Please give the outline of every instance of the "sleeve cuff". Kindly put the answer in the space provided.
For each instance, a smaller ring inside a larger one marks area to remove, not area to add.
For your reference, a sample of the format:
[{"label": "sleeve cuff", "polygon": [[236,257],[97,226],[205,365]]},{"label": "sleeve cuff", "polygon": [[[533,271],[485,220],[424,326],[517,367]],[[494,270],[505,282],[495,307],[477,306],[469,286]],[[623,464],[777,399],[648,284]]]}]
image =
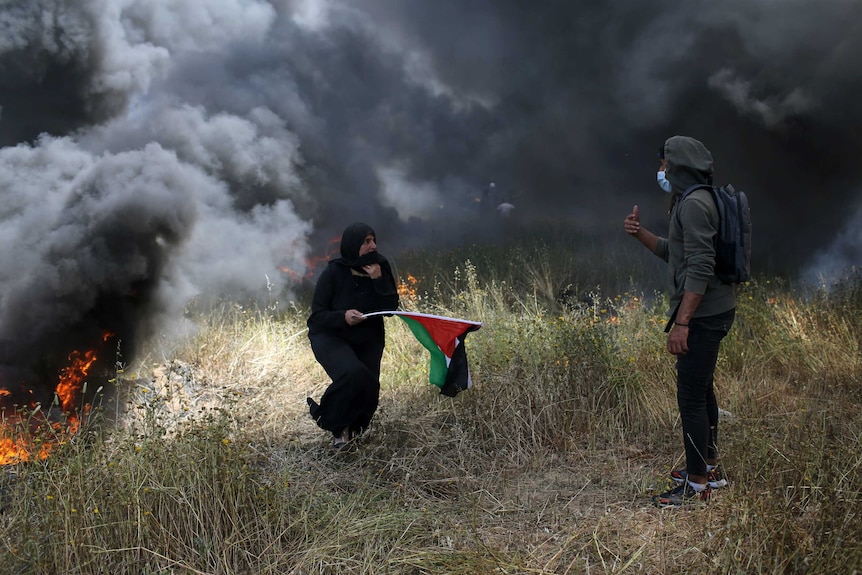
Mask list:
[{"label": "sleeve cuff", "polygon": [[705,294],[708,282],[707,280],[703,280],[687,277],[685,281],[684,290],[692,292],[701,295]]}]

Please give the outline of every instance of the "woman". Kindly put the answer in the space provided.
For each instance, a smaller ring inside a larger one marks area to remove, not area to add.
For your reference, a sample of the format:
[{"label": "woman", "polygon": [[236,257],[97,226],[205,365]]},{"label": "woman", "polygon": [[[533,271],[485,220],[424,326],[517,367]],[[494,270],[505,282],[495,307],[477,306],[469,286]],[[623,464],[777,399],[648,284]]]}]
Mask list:
[{"label": "woman", "polygon": [[319,406],[311,397],[307,398],[311,415],[320,427],[333,433],[333,448],[341,449],[368,426],[378,406],[380,365],[385,342],[383,316],[363,317],[365,313],[396,310],[399,302],[394,276],[387,260],[377,252],[376,233],[365,223],[353,223],[343,231],[340,250],[341,257],[330,261],[319,278],[314,291],[311,314],[307,321],[309,338],[315,357],[332,380],[322,397]]}]

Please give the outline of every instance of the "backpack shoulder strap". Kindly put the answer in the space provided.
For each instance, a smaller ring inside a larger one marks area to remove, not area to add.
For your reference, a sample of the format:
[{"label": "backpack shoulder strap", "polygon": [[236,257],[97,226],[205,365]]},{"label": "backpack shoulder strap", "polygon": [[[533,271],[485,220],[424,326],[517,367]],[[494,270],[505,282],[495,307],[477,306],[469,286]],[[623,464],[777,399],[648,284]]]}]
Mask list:
[{"label": "backpack shoulder strap", "polygon": [[714,191],[713,186],[708,184],[702,184],[698,183],[688,187],[680,196],[679,201],[681,201],[693,192],[699,189],[709,189],[710,191]]},{"label": "backpack shoulder strap", "polygon": [[681,202],[693,192],[699,189],[709,189],[717,204],[717,198],[715,198],[715,193],[713,185],[698,183],[698,184],[694,184],[685,189],[674,202],[671,212],[673,214],[678,218],[678,208]]},{"label": "backpack shoulder strap", "polygon": [[[718,196],[718,186],[698,183],[688,187],[679,197],[674,205],[678,208],[683,200],[692,193],[700,189],[708,189],[716,207],[718,215],[718,222],[719,230],[721,227],[721,222],[724,216],[724,207],[723,203]],[[677,208],[674,212],[678,222],[679,220],[679,212]],[[718,235],[716,235],[715,241],[718,241]]]}]

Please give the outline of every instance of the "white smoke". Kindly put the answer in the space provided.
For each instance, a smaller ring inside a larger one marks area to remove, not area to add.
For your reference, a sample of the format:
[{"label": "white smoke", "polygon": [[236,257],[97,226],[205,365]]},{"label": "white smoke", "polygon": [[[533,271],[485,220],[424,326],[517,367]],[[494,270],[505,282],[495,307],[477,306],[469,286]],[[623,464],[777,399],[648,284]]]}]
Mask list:
[{"label": "white smoke", "polygon": [[803,272],[801,278],[804,283],[815,286],[829,287],[862,269],[862,206],[856,206],[852,216],[826,247],[818,251]]},{"label": "white smoke", "polygon": [[[122,20],[121,34],[134,40],[136,44],[149,43],[166,48],[174,56],[187,52],[203,52],[214,54],[228,50],[236,42],[264,42],[275,20],[276,12],[270,3],[258,0],[210,0],[203,2],[196,0],[167,0],[131,1],[127,0],[122,10],[121,19],[111,16],[105,26],[112,27]],[[118,9],[123,5],[107,0],[102,0]]]},{"label": "white smoke", "polygon": [[[171,273],[171,250],[181,244],[193,228],[198,210],[194,194],[176,194],[177,189],[199,190],[217,184],[193,167],[179,163],[173,154],[152,143],[139,151],[99,157],[88,156],[67,139],[53,140],[45,138],[34,148],[19,147],[0,151],[0,162],[25,185],[9,184],[25,193],[36,192],[37,198],[30,198],[11,213],[7,210],[3,228],[16,234],[2,252],[10,266],[4,272],[2,293],[0,297],[0,340],[38,339],[49,333],[59,333],[80,321],[81,317],[92,310],[98,298],[106,294],[126,294],[141,282],[157,281],[160,275]],[[45,174],[53,175],[53,181],[46,181]]]},{"label": "white smoke", "polygon": [[29,278],[40,263],[41,243],[55,226],[63,211],[77,177],[91,168],[94,162],[92,155],[82,150],[68,138],[57,139],[43,138],[36,147],[22,145],[0,150],[0,187],[3,191],[3,200],[0,204],[0,244],[3,248],[0,252],[0,285],[5,286],[0,292],[0,299],[8,293],[7,287]]},{"label": "white smoke", "polygon": [[395,209],[402,220],[407,221],[412,217],[426,219],[433,215],[441,209],[443,202],[437,191],[436,187],[424,182],[412,182],[403,167],[396,166],[378,168],[378,172],[381,182],[381,199],[384,204]]},{"label": "white smoke", "polygon": [[739,110],[741,114],[753,116],[764,124],[768,128],[778,127],[789,118],[795,117],[813,107],[812,100],[805,94],[801,88],[797,88],[785,95],[763,99],[758,98],[754,95],[751,82],[740,77],[735,71],[728,69],[722,69],[709,78],[709,85],[717,90]]}]

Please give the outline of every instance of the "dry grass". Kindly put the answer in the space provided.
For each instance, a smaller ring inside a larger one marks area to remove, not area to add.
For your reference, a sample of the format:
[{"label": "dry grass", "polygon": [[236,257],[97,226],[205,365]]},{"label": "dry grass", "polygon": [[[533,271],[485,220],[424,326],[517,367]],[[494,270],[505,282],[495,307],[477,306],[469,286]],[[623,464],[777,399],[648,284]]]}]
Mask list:
[{"label": "dry grass", "polygon": [[[855,573],[862,564],[860,493],[862,479],[859,339],[862,303],[853,289],[806,297],[777,282],[758,281],[742,289],[738,322],[724,346],[717,377],[721,405],[734,419],[722,427],[723,460],[733,485],[716,493],[708,508],[682,511],[654,509],[649,500],[682,457],[673,386],[673,361],[663,351],[662,299],[634,292],[558,301],[559,279],[546,278],[540,289],[524,291],[502,273],[488,274],[464,261],[455,272],[438,273],[407,306],[482,320],[486,325],[466,340],[476,387],[450,399],[425,382],[427,355],[397,318],[389,318],[380,411],[354,451],[335,454],[307,414],[305,396],[320,397],[327,380],[308,349],[302,308],[279,313],[230,305],[199,317],[200,329],[166,359],[150,356],[123,374],[121,426],[90,426],[45,459],[8,468],[2,481],[4,510],[0,520],[0,573],[410,574],[717,573]],[[532,270],[543,270],[547,262],[533,261]]]}]

